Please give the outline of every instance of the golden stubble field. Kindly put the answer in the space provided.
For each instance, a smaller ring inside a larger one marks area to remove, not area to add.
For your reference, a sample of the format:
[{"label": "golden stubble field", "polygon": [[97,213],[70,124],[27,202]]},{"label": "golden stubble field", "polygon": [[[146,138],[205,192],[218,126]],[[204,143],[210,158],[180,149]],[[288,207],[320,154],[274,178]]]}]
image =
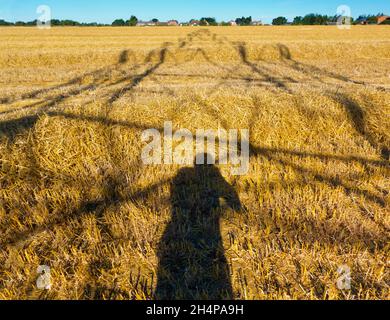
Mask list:
[{"label": "golden stubble field", "polygon": [[[298,27],[135,28],[54,28],[48,31],[29,28],[0,28],[0,299],[149,299],[153,298],[292,299],[389,299],[390,101],[390,27],[354,27],[350,30],[339,30],[335,27]],[[143,130],[150,128],[162,129],[165,121],[172,121],[175,129],[250,129],[250,171],[244,176],[232,176],[229,165],[200,168],[166,165],[145,166],[140,160]],[[37,268],[41,265],[49,265],[52,287],[47,291],[36,288]],[[337,285],[341,265],[351,269],[351,290],[339,290]]]}]

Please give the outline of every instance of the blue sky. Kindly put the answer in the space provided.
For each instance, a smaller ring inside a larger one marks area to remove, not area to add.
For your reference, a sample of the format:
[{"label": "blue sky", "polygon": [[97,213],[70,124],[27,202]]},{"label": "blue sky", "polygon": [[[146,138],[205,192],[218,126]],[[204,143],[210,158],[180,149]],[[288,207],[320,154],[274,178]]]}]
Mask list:
[{"label": "blue sky", "polygon": [[390,0],[350,0],[346,1],[340,0],[315,1],[311,0],[239,0],[130,0],[29,0],[0,0],[0,19],[11,21],[24,20],[33,20],[38,17],[35,9],[40,5],[47,5],[51,7],[53,18],[62,19],[71,19],[86,22],[94,22],[110,23],[117,18],[128,18],[133,14],[143,21],[157,17],[161,20],[175,19],[184,21],[205,16],[215,17],[219,20],[229,20],[241,16],[251,15],[255,19],[260,19],[268,23],[275,17],[281,15],[290,18],[308,13],[318,13],[334,15],[338,6],[343,5],[350,5],[354,17],[364,13],[371,13],[375,14],[379,12],[390,14]]}]

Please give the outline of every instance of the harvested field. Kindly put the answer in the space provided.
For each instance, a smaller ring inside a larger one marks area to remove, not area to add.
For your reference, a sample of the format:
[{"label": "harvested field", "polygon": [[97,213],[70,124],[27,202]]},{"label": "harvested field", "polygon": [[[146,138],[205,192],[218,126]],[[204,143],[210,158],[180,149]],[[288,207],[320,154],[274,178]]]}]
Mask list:
[{"label": "harvested field", "polygon": [[[231,299],[388,299],[390,295],[389,255],[390,219],[390,28],[386,26],[355,26],[350,30],[340,30],[332,26],[291,27],[238,27],[54,28],[47,30],[32,28],[0,28],[0,299],[150,299],[154,298]],[[181,165],[145,165],[141,160],[143,130],[154,128],[161,131],[166,121],[171,121],[176,129],[250,129],[250,158],[248,174],[232,176],[231,165],[217,165],[210,170]],[[52,286],[48,292],[36,289],[37,269],[40,265],[50,266]],[[340,290],[337,286],[340,265],[351,269],[351,290]],[[221,190],[218,208],[209,208],[210,202],[204,195],[210,189]],[[196,206],[209,215],[187,218],[185,209],[191,210]]]}]

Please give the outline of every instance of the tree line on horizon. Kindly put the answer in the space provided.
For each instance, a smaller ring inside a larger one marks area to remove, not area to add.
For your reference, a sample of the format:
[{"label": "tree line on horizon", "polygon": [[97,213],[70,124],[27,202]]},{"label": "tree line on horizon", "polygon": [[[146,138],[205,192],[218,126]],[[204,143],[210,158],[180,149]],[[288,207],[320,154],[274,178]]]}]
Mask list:
[{"label": "tree line on horizon", "polygon": [[[273,18],[272,25],[285,25],[289,24],[294,25],[324,25],[337,22],[341,16],[337,15],[331,16],[311,13],[304,16],[298,16],[294,18],[292,22],[289,23],[287,17],[281,16],[274,19]],[[120,19],[116,19],[110,24],[99,23],[95,22],[87,23],[83,22],[81,23],[77,21],[67,19],[65,20],[54,19],[50,20],[52,26],[136,26],[140,21],[136,16],[132,15],[128,20]],[[208,17],[204,17],[198,20],[192,19],[190,21],[197,21],[200,26],[230,26],[232,22],[224,22],[226,21],[218,22],[216,18]],[[376,24],[378,15],[379,16],[385,15],[382,13],[375,15],[371,14],[361,15],[356,19],[352,17],[341,17],[346,19],[349,18],[352,23],[357,23],[358,21],[365,20],[369,24]],[[37,20],[26,22],[22,21],[10,22],[0,19],[0,26],[34,26],[37,24]],[[234,20],[235,23],[240,26],[247,26],[252,25],[253,21],[251,16],[247,17],[242,17]],[[151,20],[155,25],[166,25],[166,23],[158,21],[160,20],[156,18]]]}]

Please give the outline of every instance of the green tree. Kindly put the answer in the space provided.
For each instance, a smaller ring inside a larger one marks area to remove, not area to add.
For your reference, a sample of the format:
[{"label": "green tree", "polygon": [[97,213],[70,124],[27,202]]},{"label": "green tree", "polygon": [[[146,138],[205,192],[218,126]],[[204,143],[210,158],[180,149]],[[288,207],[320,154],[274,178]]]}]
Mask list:
[{"label": "green tree", "polygon": [[62,20],[61,23],[62,26],[76,26],[80,25],[80,23],[76,21],[70,20]]},{"label": "green tree", "polygon": [[51,21],[51,25],[54,26],[60,26],[61,25],[61,21],[57,19],[52,19]]},{"label": "green tree", "polygon": [[287,24],[288,20],[287,22],[287,18],[281,16],[279,17],[278,17],[274,19],[273,18],[272,24],[275,25],[283,25]]},{"label": "green tree", "polygon": [[112,26],[125,26],[126,24],[126,22],[122,19],[116,19],[113,23],[112,21]]},{"label": "green tree", "polygon": [[252,17],[250,16],[248,17],[237,18],[235,21],[237,24],[237,25],[244,26],[250,25],[252,22]]},{"label": "green tree", "polygon": [[214,26],[218,25],[218,24],[215,18],[208,17],[204,17],[200,19],[200,25],[204,26],[207,25]]},{"label": "green tree", "polygon": [[327,15],[314,14],[312,13],[305,15],[305,16],[302,21],[302,24],[307,25],[323,25],[327,24],[327,22],[332,20],[332,17],[328,17]]},{"label": "green tree", "polygon": [[303,18],[302,16],[299,16],[295,17],[293,21],[293,25],[299,25],[303,24]]},{"label": "green tree", "polygon": [[6,20],[1,19],[0,21],[0,25],[3,26],[8,26],[13,25],[13,23],[5,21]]},{"label": "green tree", "polygon": [[27,22],[26,23],[27,26],[36,26],[37,24],[37,19],[35,19],[35,20]]},{"label": "green tree", "polygon": [[127,22],[128,25],[131,26],[136,26],[138,22],[138,18],[135,16],[133,14]]}]

